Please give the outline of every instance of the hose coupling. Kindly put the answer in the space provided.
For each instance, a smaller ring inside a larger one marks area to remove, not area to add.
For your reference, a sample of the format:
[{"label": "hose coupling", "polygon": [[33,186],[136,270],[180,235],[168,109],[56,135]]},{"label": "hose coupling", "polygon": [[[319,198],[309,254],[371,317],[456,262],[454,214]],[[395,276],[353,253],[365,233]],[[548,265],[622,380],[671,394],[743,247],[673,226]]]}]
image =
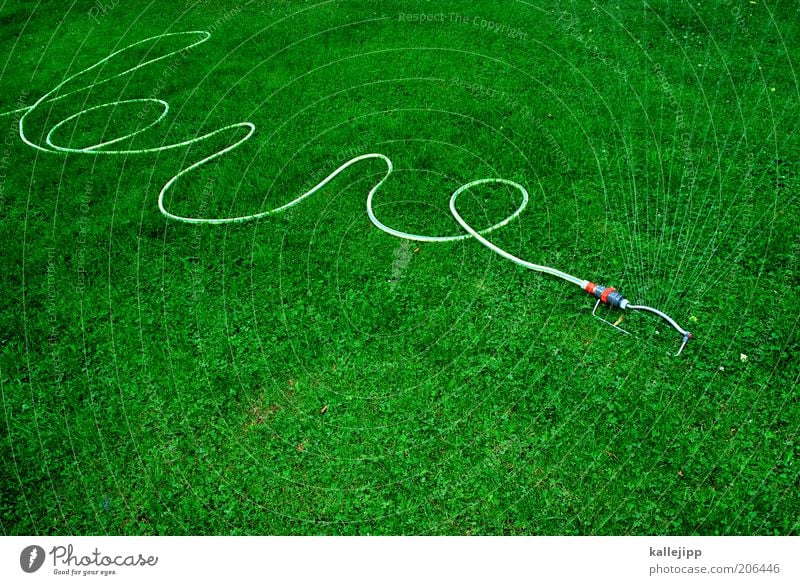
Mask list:
[{"label": "hose coupling", "polygon": [[585,287],[586,291],[594,296],[600,301],[612,307],[619,308],[624,310],[629,304],[628,300],[624,298],[622,294],[612,287],[607,287],[590,282]]}]

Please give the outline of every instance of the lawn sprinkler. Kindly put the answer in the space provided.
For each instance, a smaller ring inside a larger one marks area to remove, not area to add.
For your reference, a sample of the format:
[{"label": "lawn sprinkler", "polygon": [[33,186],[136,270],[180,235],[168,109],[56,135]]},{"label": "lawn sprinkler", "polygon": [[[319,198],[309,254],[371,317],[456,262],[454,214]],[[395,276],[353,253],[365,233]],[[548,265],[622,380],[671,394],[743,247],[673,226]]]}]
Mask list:
[{"label": "lawn sprinkler", "polygon": [[482,235],[495,227],[480,231],[475,230],[464,220],[458,212],[455,204],[459,194],[477,184],[496,182],[503,183],[517,188],[522,193],[522,205],[505,222],[509,221],[518,215],[527,204],[528,200],[528,193],[522,186],[514,182],[503,179],[482,179],[464,185],[454,192],[450,200],[450,211],[457,221],[467,233],[494,252],[515,263],[532,270],[552,275],[577,285],[597,299],[592,312],[594,317],[621,332],[630,335],[627,331],[597,315],[597,310],[601,303],[622,310],[634,310],[650,312],[656,314],[682,335],[681,345],[675,355],[679,356],[693,334],[679,326],[677,322],[665,313],[655,308],[644,305],[633,305],[614,288],[595,284],[548,266],[534,264],[521,259],[491,243]]},{"label": "lawn sprinkler", "polygon": [[601,303],[605,303],[612,307],[618,308],[622,310],[635,310],[651,312],[659,316],[680,333],[682,337],[681,344],[675,356],[679,356],[688,342],[693,337],[692,333],[680,327],[675,320],[660,310],[644,305],[633,305],[612,287],[605,287],[588,281],[584,288],[589,294],[593,294],[598,299],[595,304],[592,313],[596,318],[625,334],[631,334],[616,324],[608,321],[596,314],[598,308]]}]

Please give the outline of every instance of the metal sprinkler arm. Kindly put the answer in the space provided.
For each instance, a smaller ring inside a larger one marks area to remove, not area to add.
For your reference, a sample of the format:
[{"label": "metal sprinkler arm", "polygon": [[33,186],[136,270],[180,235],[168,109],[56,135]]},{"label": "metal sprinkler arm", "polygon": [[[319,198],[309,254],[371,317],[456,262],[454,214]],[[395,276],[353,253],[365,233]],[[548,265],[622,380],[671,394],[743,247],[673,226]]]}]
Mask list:
[{"label": "metal sprinkler arm", "polygon": [[688,342],[693,336],[691,332],[680,327],[677,322],[665,313],[655,308],[644,305],[633,305],[612,287],[606,287],[590,282],[583,288],[598,299],[591,314],[601,321],[624,333],[629,334],[629,332],[619,327],[615,324],[603,319],[596,314],[597,309],[600,303],[605,303],[610,306],[624,310],[635,310],[651,312],[659,316],[682,335],[682,341],[678,351],[675,355],[676,357],[680,355]]}]

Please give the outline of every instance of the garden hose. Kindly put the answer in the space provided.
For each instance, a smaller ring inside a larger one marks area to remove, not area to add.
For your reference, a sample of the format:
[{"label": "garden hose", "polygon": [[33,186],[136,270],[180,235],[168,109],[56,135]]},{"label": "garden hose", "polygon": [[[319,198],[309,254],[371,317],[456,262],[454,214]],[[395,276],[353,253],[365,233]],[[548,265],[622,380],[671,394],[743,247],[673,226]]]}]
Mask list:
[{"label": "garden hose", "polygon": [[[579,286],[597,299],[593,315],[601,303],[617,309],[645,311],[656,314],[682,335],[682,343],[676,355],[681,353],[692,334],[679,326],[675,320],[657,309],[643,305],[633,305],[612,287],[601,286],[548,266],[535,264],[517,257],[487,240],[485,235],[506,225],[517,217],[528,205],[529,195],[525,188],[516,182],[500,178],[479,179],[463,185],[453,192],[449,202],[450,212],[466,233],[452,236],[432,236],[407,233],[388,226],[379,220],[373,211],[373,199],[376,192],[394,170],[391,160],[383,154],[373,153],[358,156],[345,162],[312,188],[287,203],[273,209],[246,216],[219,218],[186,217],[174,214],[167,209],[164,202],[166,193],[184,175],[233,150],[248,140],[255,133],[255,126],[248,122],[235,123],[180,142],[144,149],[111,149],[110,146],[131,138],[153,127],[166,117],[170,107],[167,102],[154,97],[113,101],[81,110],[54,124],[45,137],[44,144],[37,144],[29,139],[25,130],[26,119],[41,105],[54,102],[83,91],[91,90],[98,86],[179,53],[183,53],[209,39],[212,33],[205,31],[189,31],[161,34],[138,41],[115,51],[92,65],[68,77],[29,106],[9,111],[0,115],[20,114],[18,125],[20,139],[31,148],[46,152],[75,153],[101,155],[122,155],[154,153],[196,144],[228,130],[239,128],[247,131],[243,136],[231,144],[181,170],[166,182],[159,192],[158,205],[160,212],[171,220],[191,224],[227,224],[251,221],[279,213],[296,205],[321,189],[347,168],[361,161],[380,158],[386,165],[387,171],[380,181],[371,188],[366,199],[367,216],[377,228],[395,237],[422,242],[450,242],[472,237],[497,254],[523,267],[557,277]],[[161,106],[162,112],[154,121],[134,131],[90,146],[75,148],[58,145],[53,137],[61,127],[87,113],[131,103],[154,103]],[[457,198],[461,193],[479,185],[491,183],[502,184],[518,190],[521,195],[521,203],[513,213],[501,221],[485,229],[476,230],[463,219],[456,207]],[[181,48],[143,62],[121,72],[75,89],[59,93],[66,85],[135,47],[164,38],[200,35],[199,39]],[[616,324],[608,323],[623,332]]]}]

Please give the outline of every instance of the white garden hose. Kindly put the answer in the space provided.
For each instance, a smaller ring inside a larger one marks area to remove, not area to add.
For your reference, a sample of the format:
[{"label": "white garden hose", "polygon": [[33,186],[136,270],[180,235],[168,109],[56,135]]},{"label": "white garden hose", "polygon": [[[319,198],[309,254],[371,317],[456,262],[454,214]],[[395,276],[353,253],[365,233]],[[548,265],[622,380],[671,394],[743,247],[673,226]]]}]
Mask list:
[{"label": "white garden hose", "polygon": [[[500,178],[479,179],[465,184],[452,193],[449,204],[450,211],[466,233],[453,236],[431,236],[408,233],[387,226],[376,217],[373,208],[373,199],[376,192],[393,171],[392,161],[386,156],[378,153],[363,154],[345,162],[311,189],[285,204],[273,209],[246,216],[219,218],[201,218],[176,215],[167,210],[164,203],[166,193],[180,177],[233,150],[249,139],[255,131],[255,126],[248,122],[232,124],[193,138],[171,144],[142,149],[112,149],[108,147],[133,137],[153,127],[166,117],[170,107],[167,102],[156,98],[145,98],[114,101],[87,108],[71,115],[52,126],[46,136],[44,145],[33,142],[26,136],[25,123],[28,116],[43,104],[57,101],[74,94],[91,89],[156,62],[186,51],[208,40],[211,34],[205,30],[161,34],[139,41],[113,52],[94,64],[70,76],[29,106],[5,112],[1,116],[19,113],[19,136],[24,143],[35,149],[46,152],[78,153],[101,155],[121,155],[153,153],[191,145],[208,139],[222,132],[236,128],[247,129],[245,135],[233,143],[183,169],[165,183],[158,196],[158,205],[162,214],[169,219],[190,224],[224,224],[245,222],[276,214],[294,206],[321,189],[347,168],[363,160],[382,159],[387,165],[386,175],[369,191],[366,201],[367,216],[378,229],[399,238],[424,242],[450,242],[472,237],[497,254],[528,269],[549,274],[579,286],[597,298],[596,309],[601,302],[616,308],[649,311],[661,317],[682,335],[682,343],[676,355],[679,355],[692,335],[662,311],[643,305],[633,305],[613,288],[597,285],[554,268],[525,261],[491,243],[485,235],[508,224],[524,210],[529,200],[529,195],[525,188],[516,182]],[[159,104],[163,109],[161,115],[151,123],[135,131],[90,146],[74,148],[57,145],[54,135],[61,127],[87,113],[126,104],[147,102]],[[459,195],[473,187],[489,183],[499,183],[515,188],[521,193],[521,202],[518,208],[504,220],[480,231],[473,228],[458,213],[456,202]],[[64,93],[59,93],[64,86],[83,75],[100,67],[115,57],[135,47],[164,38],[200,35],[199,39],[179,49],[145,61],[122,72]]]}]

